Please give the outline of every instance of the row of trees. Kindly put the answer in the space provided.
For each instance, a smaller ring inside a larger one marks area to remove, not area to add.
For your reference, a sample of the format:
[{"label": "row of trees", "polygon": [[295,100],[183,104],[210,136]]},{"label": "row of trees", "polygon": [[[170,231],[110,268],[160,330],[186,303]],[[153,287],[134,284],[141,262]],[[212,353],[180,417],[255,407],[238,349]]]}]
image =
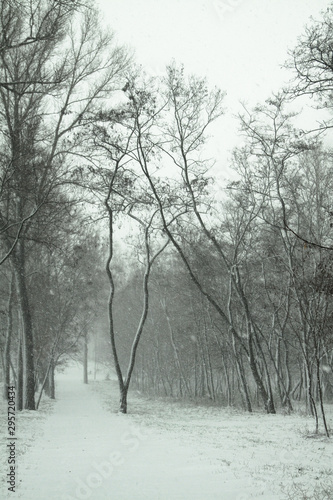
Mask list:
[{"label": "row of trees", "polygon": [[[232,156],[234,178],[223,191],[219,182],[222,167],[206,157],[205,147],[210,126],[223,116],[223,91],[208,88],[205,79],[186,75],[183,68],[173,64],[168,67],[164,78],[148,78],[133,64],[125,50],[114,45],[111,34],[101,32],[91,3],[38,0],[31,2],[5,2],[2,11],[1,74],[0,85],[2,134],[1,139],[1,271],[6,281],[3,310],[8,319],[2,350],[6,384],[10,366],[23,390],[23,408],[34,409],[37,378],[46,383],[61,355],[77,350],[79,334],[86,336],[89,321],[93,326],[108,285],[109,342],[120,391],[120,411],[127,412],[127,395],[132,376],[140,388],[159,394],[183,396],[206,396],[233,404],[241,401],[249,412],[257,401],[270,413],[275,413],[277,403],[292,410],[294,398],[305,399],[309,410],[317,419],[320,412],[328,435],[323,399],[332,397],[332,249],[331,151],[318,139],[331,125],[324,122],[314,134],[297,129],[295,114],[289,112],[291,99],[310,93],[329,109],[331,72],[329,41],[332,11],[308,29],[291,56],[296,73],[294,82],[284,91],[238,117],[244,141]],[[99,274],[103,258],[107,262],[105,279]],[[87,233],[91,220],[95,228]]]},{"label": "row of trees", "polygon": [[[330,251],[305,244],[283,228],[281,221],[275,220],[267,224],[267,213],[260,213],[253,219],[253,206],[250,211],[242,193],[240,198],[237,184],[235,200],[224,205],[222,225],[215,228],[214,235],[226,250],[227,266],[208,242],[183,226],[181,234],[190,259],[191,268],[202,288],[209,298],[205,298],[195,282],[189,279],[176,256],[159,267],[152,276],[151,289],[151,307],[139,355],[136,378],[139,387],[154,393],[181,396],[209,396],[212,400],[220,399],[229,404],[241,403],[250,412],[261,398],[267,411],[274,412],[276,406],[284,406],[289,411],[293,410],[294,400],[305,400],[310,412],[316,412],[318,402],[325,396],[327,401],[332,401],[332,343],[331,256]],[[316,198],[325,201],[331,174],[326,158],[318,151],[308,153],[298,160],[307,165],[307,184],[299,180],[299,165],[294,164],[298,177],[291,182],[294,201],[289,209],[307,224],[299,228],[305,236],[314,215],[325,218],[328,232],[330,223],[326,213],[318,209]],[[130,303],[134,303],[139,293],[137,275],[126,286],[117,306],[122,342],[126,339],[124,351],[125,357],[133,325],[133,318],[129,318],[124,299],[130,296]],[[317,168],[321,168],[320,186],[316,182]],[[239,296],[233,285],[234,275],[240,290]],[[273,215],[282,217],[277,203]],[[301,215],[295,208],[303,200]],[[257,365],[250,366],[253,359]],[[273,207],[265,206],[265,211]]]},{"label": "row of trees", "polygon": [[[96,129],[112,161],[117,153],[132,155],[142,172],[135,177],[148,183],[143,199],[132,185],[130,193],[121,193],[126,206],[119,212],[133,215],[134,210],[142,211],[141,204],[150,205],[159,218],[157,228],[161,228],[172,248],[154,280],[159,286],[150,285],[152,307],[147,318],[146,331],[150,328],[153,336],[142,346],[137,384],[168,394],[193,395],[205,393],[215,400],[217,386],[231,402],[236,383],[245,408],[252,412],[253,395],[262,402],[267,413],[275,413],[276,401],[292,411],[292,397],[304,395],[309,411],[318,419],[317,400],[328,433],[323,403],[324,393],[332,394],[332,338],[330,331],[332,316],[331,285],[331,196],[332,172],[329,154],[315,138],[303,139],[292,124],[293,115],[286,114],[283,96],[278,96],[240,118],[242,129],[246,135],[246,144],[234,153],[233,165],[239,179],[230,183],[228,199],[220,202],[213,197],[207,172],[207,162],[203,160],[200,150],[205,129],[219,113],[221,93],[208,94],[203,81],[191,78],[186,82],[181,71],[173,67],[169,69],[165,99],[158,107],[158,112],[145,112],[147,93],[130,95],[135,111],[125,111],[120,125],[129,131],[125,149],[119,149],[119,141],[112,142],[115,124]],[[186,302],[181,312],[168,313],[168,300],[173,302],[172,296],[162,297],[169,288]],[[125,310],[118,322],[122,340],[135,326]],[[163,170],[167,158],[171,158],[176,168],[171,179],[166,182]],[[191,287],[184,278],[180,282],[180,261],[191,280]],[[125,178],[135,178],[125,161],[122,171]],[[119,187],[114,190],[113,207],[117,211]],[[145,315],[149,292],[144,288]],[[160,116],[169,126],[158,128]],[[139,108],[137,95],[143,98],[144,106]],[[133,288],[136,277],[128,286]],[[165,120],[164,111],[171,114]]]},{"label": "row of trees", "polygon": [[[82,289],[75,265],[77,249],[89,249],[89,239],[79,227],[81,219],[80,195],[75,189],[74,180],[78,177],[75,158],[81,153],[78,131],[89,118],[97,101],[109,96],[117,87],[121,73],[128,63],[126,52],[114,44],[113,35],[100,30],[96,11],[90,2],[60,0],[56,2],[49,0],[23,1],[3,0],[0,12],[1,37],[0,48],[0,118],[1,122],[0,155],[0,210],[2,294],[10,290],[7,309],[4,302],[4,312],[8,317],[8,327],[3,330],[3,363],[6,385],[8,381],[11,351],[14,347],[13,336],[19,346],[16,361],[16,385],[23,408],[35,410],[35,392],[38,378],[45,379],[47,373],[53,373],[53,367],[60,354],[76,344],[78,324],[85,321],[79,312],[85,309],[84,299],[92,301],[86,287]],[[87,240],[87,244],[81,245],[82,240]],[[87,270],[82,275],[87,279]]]}]

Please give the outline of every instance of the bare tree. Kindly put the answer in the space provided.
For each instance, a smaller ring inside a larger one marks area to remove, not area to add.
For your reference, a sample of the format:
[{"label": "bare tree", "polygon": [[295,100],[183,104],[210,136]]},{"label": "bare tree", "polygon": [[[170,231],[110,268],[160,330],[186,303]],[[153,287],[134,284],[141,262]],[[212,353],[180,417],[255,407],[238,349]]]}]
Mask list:
[{"label": "bare tree", "polygon": [[[64,28],[68,19],[73,15],[73,11],[83,7],[84,2],[73,0],[59,0],[55,2],[47,0],[36,0],[32,1],[24,0],[3,0],[0,9],[0,52],[1,52],[53,39],[64,33]],[[14,85],[20,82],[15,81],[11,83],[11,88],[14,89]]]},{"label": "bare tree", "polygon": [[[332,237],[330,223],[329,208],[331,204],[331,195],[332,175],[327,167],[327,155],[316,142],[304,138],[292,124],[292,115],[285,113],[283,98],[276,97],[267,102],[265,106],[259,106],[251,113],[247,112],[241,117],[242,129],[247,135],[248,141],[242,153],[248,160],[242,163],[243,170],[246,174],[236,189],[244,196],[264,196],[264,202],[258,214],[258,222],[262,227],[266,226],[276,242],[276,249],[272,251],[272,244],[269,252],[287,273],[285,278],[288,288],[277,303],[271,291],[269,297],[274,301],[273,310],[274,328],[280,330],[280,339],[286,341],[286,329],[293,333],[298,343],[298,350],[303,358],[308,408],[316,419],[316,428],[318,432],[318,414],[316,406],[315,387],[318,389],[325,432],[328,434],[321,392],[321,380],[318,376],[322,347],[323,332],[330,314],[330,306],[326,295],[319,293],[313,282],[324,254],[330,250]],[[268,292],[267,266],[263,266],[265,288]],[[282,381],[278,366],[274,365],[281,384]],[[282,317],[278,310],[284,311]]]},{"label": "bare tree", "polygon": [[[322,14],[321,19],[315,20],[313,18],[299,38],[295,48],[290,53],[290,58],[286,65],[289,69],[293,70],[295,76],[291,82],[287,90],[287,94],[295,98],[306,95],[314,98],[317,106],[321,109],[326,109],[331,110],[332,106],[332,74],[333,70],[331,49],[333,40],[332,30],[333,22],[333,13],[332,4]],[[323,120],[320,131],[332,126],[330,120],[327,123]]]},{"label": "bare tree", "polygon": [[[124,49],[114,46],[112,33],[105,33],[99,29],[97,12],[91,7],[68,10],[73,16],[66,17],[58,12],[48,13],[50,2],[41,2],[34,14],[37,23],[43,23],[39,33],[51,30],[52,36],[39,36],[37,43],[12,43],[10,49],[1,51],[1,79],[5,85],[0,86],[0,118],[3,124],[1,142],[1,183],[0,218],[3,255],[0,262],[10,258],[14,269],[17,291],[23,321],[24,371],[24,408],[34,409],[34,380],[33,333],[25,268],[26,264],[26,243],[34,216],[45,206],[59,189],[72,181],[70,158],[80,153],[80,143],[75,132],[87,121],[96,101],[109,97],[111,92],[118,88],[122,73],[129,61]],[[66,1],[58,7],[66,8]],[[8,33],[16,39],[16,33]],[[22,22],[30,22],[23,18]]]},{"label": "bare tree", "polygon": [[[110,294],[108,303],[109,331],[114,365],[118,379],[120,394],[120,412],[127,413],[127,402],[128,392],[136,360],[137,351],[147,318],[149,309],[149,283],[152,267],[154,263],[168,245],[159,228],[158,213],[154,200],[147,191],[147,186],[139,174],[137,166],[138,160],[138,150],[135,133],[135,121],[136,115],[126,106],[98,114],[99,123],[88,129],[88,134],[91,142],[90,147],[93,151],[97,149],[103,153],[102,160],[102,167],[97,164],[89,168],[92,175],[92,184],[88,187],[104,206],[108,229],[108,256],[106,264],[106,270],[110,287]],[[134,336],[130,342],[130,351],[127,369],[125,375],[121,364],[117,341],[115,322],[114,307],[115,296],[117,292],[117,282],[114,271],[115,249],[114,239],[115,227],[115,218],[124,217],[131,219],[137,223],[141,231],[142,242],[140,247],[143,271],[142,280],[142,295],[137,299],[142,301],[141,311]],[[103,162],[107,162],[108,166],[103,166]]]},{"label": "bare tree", "polygon": [[[242,282],[238,266],[229,259],[224,243],[217,238],[206,214],[211,204],[207,201],[207,185],[209,181],[207,175],[210,165],[209,161],[201,159],[200,153],[205,142],[207,128],[222,114],[222,106],[223,94],[218,90],[209,92],[205,81],[199,78],[191,77],[186,81],[182,70],[170,66],[166,83],[166,93],[172,121],[167,130],[163,130],[163,138],[158,145],[159,149],[173,161],[181,180],[180,184],[185,201],[185,211],[192,214],[192,219],[223,265],[229,270],[233,288],[237,295],[246,317],[246,325],[248,340],[247,353],[254,378],[263,400],[267,412],[275,412],[273,400],[270,390],[266,388],[260,372],[254,348],[256,335],[256,328]],[[205,285],[191,263],[191,258],[187,255],[184,247],[179,239],[172,224],[175,218],[170,220],[166,206],[163,200],[163,195],[151,172],[147,156],[141,152],[142,169],[148,180],[153,194],[157,200],[164,229],[183,261],[190,274],[192,280],[226,324],[237,340],[241,338],[228,314],[224,309],[219,300]],[[142,141],[145,122],[138,118],[138,142]],[[178,203],[184,211],[184,202],[179,200]],[[176,220],[179,225],[179,215]]]}]

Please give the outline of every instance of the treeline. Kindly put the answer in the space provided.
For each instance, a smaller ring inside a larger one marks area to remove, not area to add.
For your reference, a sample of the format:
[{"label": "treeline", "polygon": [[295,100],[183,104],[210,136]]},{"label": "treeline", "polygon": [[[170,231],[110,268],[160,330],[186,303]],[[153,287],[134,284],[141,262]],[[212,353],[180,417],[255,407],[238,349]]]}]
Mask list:
[{"label": "treeline", "polygon": [[52,397],[54,390],[54,367],[67,355],[73,355],[78,351],[82,336],[87,335],[96,309],[94,305],[98,297],[99,279],[98,237],[84,223],[87,219],[78,185],[80,165],[78,159],[83,152],[78,131],[91,117],[96,101],[110,95],[117,86],[120,75],[128,63],[127,53],[113,43],[113,35],[100,30],[97,13],[91,2],[60,0],[56,2],[49,0],[24,1],[4,0],[0,8],[0,232],[1,313],[1,352],[5,397],[8,384],[15,384],[17,392],[17,407],[32,410],[37,407],[40,397],[39,388],[44,386]]},{"label": "treeline", "polygon": [[[214,236],[226,253],[226,264],[211,244],[183,227],[182,236],[189,261],[200,287],[190,277],[176,254],[160,263],[152,275],[150,285],[150,310],[138,355],[135,379],[138,388],[152,394],[180,397],[205,397],[230,405],[241,405],[249,411],[266,401],[270,411],[283,407],[290,412],[301,401],[305,401],[309,411],[315,412],[321,397],[328,402],[333,401],[332,356],[332,251],[305,243],[281,226],[281,211],[279,205],[261,207],[266,213],[260,212],[254,216],[253,210],[244,204],[244,196],[239,197],[239,184],[235,200],[223,203],[221,224],[214,228]],[[327,155],[319,151],[302,154],[295,164],[297,178],[287,177],[292,190],[283,196],[293,201],[289,208],[298,223],[294,227],[310,240],[320,242],[315,233],[323,233],[325,240],[330,231],[330,216],[326,211],[331,193],[332,171]],[[141,281],[139,275],[133,275],[126,284],[115,307],[118,315],[119,333],[124,359],[131,339],[136,317],[140,314]],[[266,392],[267,400],[261,398],[260,383]],[[306,165],[307,170],[302,172],[301,167]],[[233,283],[236,276],[237,290]],[[268,224],[268,212],[272,218]],[[321,200],[321,209],[316,203]],[[203,295],[201,287],[209,297]]]},{"label": "treeline", "polygon": [[[289,58],[295,77],[290,86],[253,109],[245,109],[238,119],[243,140],[230,160],[234,178],[226,185],[220,181],[225,167],[207,156],[206,147],[211,125],[224,117],[223,91],[209,88],[204,78],[186,74],[184,68],[171,64],[163,78],[148,78],[122,48],[114,46],[112,35],[101,29],[91,3],[35,1],[35,12],[26,3],[5,2],[2,12],[1,73],[0,87],[2,132],[1,159],[1,259],[3,312],[8,324],[3,330],[3,364],[7,382],[11,369],[22,382],[23,408],[34,409],[37,382],[47,380],[57,361],[78,349],[80,334],[86,347],[89,322],[92,330],[101,324],[102,310],[108,310],[108,338],[120,389],[120,411],[127,412],[127,393],[133,376],[139,388],[155,394],[182,397],[206,397],[231,405],[241,405],[249,411],[259,404],[270,414],[282,406],[292,411],[295,400],[304,400],[319,427],[319,414],[328,433],[323,402],[332,400],[332,295],[333,291],[332,250],[332,153],[322,139],[331,126],[330,118],[332,69],[330,61],[331,9],[309,27]],[[296,126],[300,119],[291,111],[298,96],[313,95],[319,107],[325,108],[325,122],[313,131],[305,131]]]}]

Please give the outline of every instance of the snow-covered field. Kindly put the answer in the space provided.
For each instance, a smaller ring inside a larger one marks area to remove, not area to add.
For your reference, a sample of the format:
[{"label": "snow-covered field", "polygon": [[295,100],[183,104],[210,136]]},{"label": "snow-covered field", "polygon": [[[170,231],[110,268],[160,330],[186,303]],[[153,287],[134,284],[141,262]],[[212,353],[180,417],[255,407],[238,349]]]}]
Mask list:
[{"label": "snow-covered field", "polygon": [[[118,400],[117,383],[112,380],[99,380],[86,386],[81,381],[81,370],[73,369],[65,374],[59,374],[57,378],[57,401],[44,399],[39,412],[24,411],[17,415],[17,472],[15,493],[8,492],[6,482],[7,468],[7,439],[5,405],[1,402],[1,476],[3,492],[0,497],[27,500],[100,500],[232,500],[333,499],[333,439],[313,435],[313,419],[300,414],[282,415],[249,414],[231,409],[144,398],[134,391],[129,396],[129,415],[117,414]],[[333,410],[329,407],[329,423],[333,429]]]}]

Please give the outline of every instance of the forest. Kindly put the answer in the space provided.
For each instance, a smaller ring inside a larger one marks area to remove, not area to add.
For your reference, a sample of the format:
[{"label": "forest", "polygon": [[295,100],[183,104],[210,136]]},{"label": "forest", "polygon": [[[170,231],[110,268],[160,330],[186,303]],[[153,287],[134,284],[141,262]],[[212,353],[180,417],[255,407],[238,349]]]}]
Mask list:
[{"label": "forest", "polygon": [[[285,61],[291,76],[285,87],[250,110],[245,104],[239,116],[239,143],[226,163],[211,155],[211,138],[228,150],[218,126],[233,111],[224,109],[225,90],[210,86],[203,76],[189,74],[180,63],[171,60],[163,77],[147,75],[128,48],[118,44],[112,31],[102,27],[97,8],[89,0],[3,0],[0,9],[0,333],[2,398],[7,398],[9,385],[16,386],[18,409],[37,410],[43,394],[55,398],[55,371],[73,359],[84,362],[84,382],[88,382],[87,361],[90,355],[116,372],[119,385],[120,412],[127,413],[129,386],[153,397],[181,398],[269,413],[291,412],[302,407],[315,418],[316,431],[330,436],[324,406],[333,403],[333,161],[330,139],[333,78],[333,5],[308,24]],[[303,119],[301,107],[311,111],[311,123]]]}]

